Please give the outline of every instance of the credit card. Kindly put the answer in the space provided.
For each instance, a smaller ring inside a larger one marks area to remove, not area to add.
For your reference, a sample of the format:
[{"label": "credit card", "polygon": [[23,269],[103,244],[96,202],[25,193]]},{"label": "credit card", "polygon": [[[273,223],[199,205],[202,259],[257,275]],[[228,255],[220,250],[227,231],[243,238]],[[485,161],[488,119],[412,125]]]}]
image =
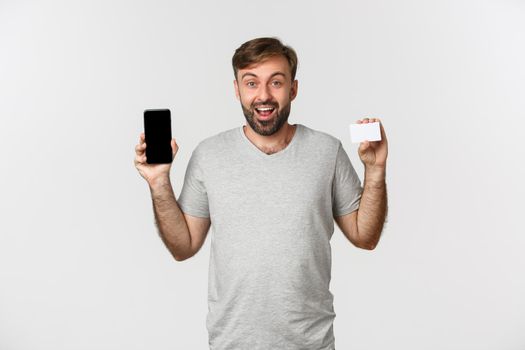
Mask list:
[{"label": "credit card", "polygon": [[365,141],[381,141],[380,122],[371,122],[373,123],[355,124],[350,124],[350,135],[352,143],[359,143]]}]

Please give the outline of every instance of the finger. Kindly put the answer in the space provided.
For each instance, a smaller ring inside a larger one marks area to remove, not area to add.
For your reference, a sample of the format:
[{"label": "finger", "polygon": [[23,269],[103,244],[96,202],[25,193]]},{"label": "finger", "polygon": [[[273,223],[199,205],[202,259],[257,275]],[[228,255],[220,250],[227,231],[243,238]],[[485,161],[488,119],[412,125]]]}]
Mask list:
[{"label": "finger", "polygon": [[144,143],[142,144],[136,145],[135,150],[137,155],[140,155],[144,153],[146,146],[146,144]]},{"label": "finger", "polygon": [[387,142],[387,138],[383,127],[382,123],[380,123],[380,130],[382,141]]},{"label": "finger", "polygon": [[145,135],[143,131],[141,134],[140,132],[139,139],[139,140],[141,144],[145,142]]},{"label": "finger", "polygon": [[136,165],[140,164],[144,164],[146,161],[146,156],[144,155],[137,155],[135,158],[135,163]]}]

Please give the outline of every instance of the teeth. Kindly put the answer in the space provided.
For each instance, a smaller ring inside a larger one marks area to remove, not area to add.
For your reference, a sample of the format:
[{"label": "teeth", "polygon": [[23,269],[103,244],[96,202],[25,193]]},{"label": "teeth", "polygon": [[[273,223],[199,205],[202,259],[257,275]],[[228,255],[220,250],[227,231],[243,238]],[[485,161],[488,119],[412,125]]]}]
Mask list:
[{"label": "teeth", "polygon": [[261,108],[257,108],[257,110],[262,111],[269,111],[274,109],[275,108],[268,107],[265,107]]}]

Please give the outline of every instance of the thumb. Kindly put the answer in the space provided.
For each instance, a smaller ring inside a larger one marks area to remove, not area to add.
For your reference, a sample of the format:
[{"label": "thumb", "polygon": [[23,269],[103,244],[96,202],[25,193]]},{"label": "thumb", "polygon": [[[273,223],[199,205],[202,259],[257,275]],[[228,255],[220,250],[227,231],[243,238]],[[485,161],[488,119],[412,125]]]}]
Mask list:
[{"label": "thumb", "polygon": [[177,145],[175,140],[173,137],[171,140],[171,145],[173,157],[173,159],[178,151],[178,145]]},{"label": "thumb", "polygon": [[359,149],[360,153],[361,153],[367,150],[370,144],[370,142],[368,141],[364,141],[362,142],[361,143]]}]

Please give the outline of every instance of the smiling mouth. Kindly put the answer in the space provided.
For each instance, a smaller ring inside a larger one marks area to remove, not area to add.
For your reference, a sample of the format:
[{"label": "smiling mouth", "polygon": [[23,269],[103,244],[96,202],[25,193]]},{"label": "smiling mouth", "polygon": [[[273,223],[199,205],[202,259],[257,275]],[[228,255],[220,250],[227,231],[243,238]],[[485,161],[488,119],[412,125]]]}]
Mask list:
[{"label": "smiling mouth", "polygon": [[256,113],[262,118],[260,119],[267,119],[272,115],[275,110],[275,107],[257,107],[259,108],[255,108]]}]

